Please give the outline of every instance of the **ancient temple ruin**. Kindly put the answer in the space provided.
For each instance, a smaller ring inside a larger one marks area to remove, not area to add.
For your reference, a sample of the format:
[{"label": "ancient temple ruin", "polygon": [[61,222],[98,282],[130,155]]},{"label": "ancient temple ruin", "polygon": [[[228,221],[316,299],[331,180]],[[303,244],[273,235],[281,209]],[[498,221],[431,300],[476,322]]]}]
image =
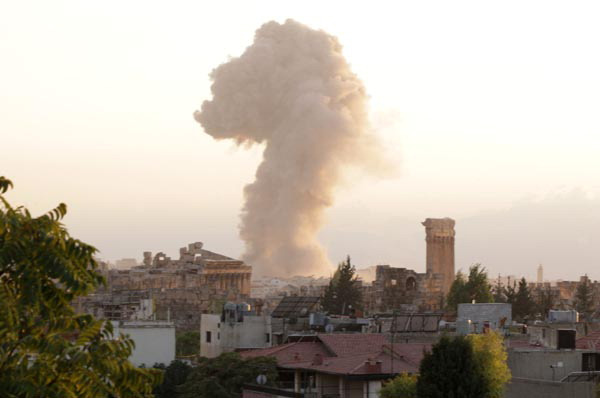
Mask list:
[{"label": "ancient temple ruin", "polygon": [[125,270],[113,269],[102,271],[107,281],[107,286],[86,297],[81,298],[74,304],[78,311],[90,313],[102,318],[115,320],[148,319],[172,320],[181,329],[198,329],[201,314],[218,311],[226,301],[239,302],[248,300],[250,292],[252,267],[239,260],[203,249],[202,242],[196,242],[180,249],[179,259],[175,260],[160,252],[153,256],[151,252],[144,252],[142,264]]}]

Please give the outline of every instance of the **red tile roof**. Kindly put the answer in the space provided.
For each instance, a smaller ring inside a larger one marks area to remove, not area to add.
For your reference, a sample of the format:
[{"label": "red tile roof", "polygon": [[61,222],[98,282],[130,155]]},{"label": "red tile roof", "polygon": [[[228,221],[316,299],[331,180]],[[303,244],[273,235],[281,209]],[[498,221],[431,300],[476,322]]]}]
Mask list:
[{"label": "red tile roof", "polygon": [[295,342],[294,343],[290,343],[263,349],[245,351],[240,353],[241,356],[245,358],[249,358],[261,356],[270,356],[275,357],[279,365],[291,363],[297,363],[307,361],[312,361],[316,354],[320,354],[324,357],[330,356],[331,354],[320,342]]},{"label": "red tile roof", "polygon": [[318,337],[333,354],[337,356],[355,355],[369,353],[373,354],[382,350],[383,345],[388,344],[388,342],[385,336],[381,334],[367,334],[357,333],[355,334],[319,334]]},{"label": "red tile roof", "polygon": [[[425,351],[432,347],[428,344],[415,343],[399,344],[390,345],[384,335],[378,334],[320,334],[317,342],[305,342],[291,343],[264,349],[241,352],[243,357],[272,356],[276,358],[279,366],[290,369],[303,369],[326,373],[350,375],[386,374],[407,372],[412,374],[417,372]],[[321,356],[322,361],[316,360],[317,354]],[[377,361],[381,365],[376,365]]]}]

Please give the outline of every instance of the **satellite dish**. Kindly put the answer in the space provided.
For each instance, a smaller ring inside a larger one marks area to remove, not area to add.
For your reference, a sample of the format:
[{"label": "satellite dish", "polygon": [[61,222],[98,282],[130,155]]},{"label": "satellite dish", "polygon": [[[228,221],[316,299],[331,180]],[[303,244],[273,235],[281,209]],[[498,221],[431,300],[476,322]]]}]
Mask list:
[{"label": "satellite dish", "polygon": [[262,385],[266,384],[267,382],[267,376],[263,374],[259,374],[256,379],[257,384]]}]

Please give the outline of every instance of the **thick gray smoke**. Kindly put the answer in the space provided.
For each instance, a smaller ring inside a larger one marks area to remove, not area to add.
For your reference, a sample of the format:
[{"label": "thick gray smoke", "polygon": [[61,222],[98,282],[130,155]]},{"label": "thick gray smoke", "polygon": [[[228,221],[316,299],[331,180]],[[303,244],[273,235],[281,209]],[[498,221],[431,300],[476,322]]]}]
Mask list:
[{"label": "thick gray smoke", "polygon": [[256,172],[256,180],[244,188],[245,202],[241,216],[240,236],[246,243],[245,261],[256,268],[257,273],[270,275],[323,274],[330,272],[330,262],[324,249],[315,238],[323,222],[324,210],[333,204],[334,188],[340,184],[342,167],[352,164],[362,167],[370,166],[377,155],[377,144],[368,128],[365,90],[363,84],[351,70],[342,53],[342,48],[336,38],[322,31],[316,31],[291,19],[284,23],[268,22],[256,31],[254,42],[241,56],[219,66],[211,74],[213,100],[205,101],[194,117],[214,139],[233,139],[239,144],[266,143],[263,159]]}]

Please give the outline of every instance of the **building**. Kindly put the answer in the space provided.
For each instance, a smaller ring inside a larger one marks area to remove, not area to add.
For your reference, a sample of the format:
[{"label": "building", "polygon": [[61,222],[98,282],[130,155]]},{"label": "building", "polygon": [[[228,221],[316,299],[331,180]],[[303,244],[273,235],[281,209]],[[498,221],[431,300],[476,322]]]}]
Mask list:
[{"label": "building", "polygon": [[260,397],[264,398],[286,396],[309,396],[317,398],[331,397],[348,398],[376,398],[384,381],[392,378],[399,373],[407,373],[412,374],[417,372],[425,351],[430,349],[430,345],[421,343],[399,344],[390,344],[382,334],[319,334],[303,340],[260,350],[242,352],[243,357],[267,356],[274,357],[277,361],[279,373],[280,387],[273,388],[256,385],[245,385],[243,397]]},{"label": "building", "polygon": [[120,334],[127,335],[134,341],[135,345],[130,360],[134,365],[150,367],[156,364],[161,364],[169,365],[175,358],[175,346],[176,342],[175,331],[175,326],[172,322],[150,321],[113,321],[114,335],[117,338]]},{"label": "building", "polygon": [[457,332],[464,335],[472,333],[483,333],[489,330],[498,331],[506,335],[509,326],[512,322],[512,305],[507,303],[463,303],[458,305],[458,312],[456,324]]},{"label": "building", "polygon": [[202,314],[200,328],[200,355],[204,357],[213,358],[225,352],[229,352],[260,348],[271,347],[272,343],[271,316],[258,315],[254,312],[252,312],[247,304],[241,304],[227,303],[224,307],[221,315],[211,314]]},{"label": "building", "polygon": [[529,348],[512,348],[508,350],[508,365],[511,371],[512,377],[511,381],[508,385],[504,397],[509,398],[519,398],[525,396],[529,398],[560,398],[564,397],[583,398],[596,398],[596,392],[600,361],[599,354],[589,350],[567,349],[548,349],[527,347]]}]

